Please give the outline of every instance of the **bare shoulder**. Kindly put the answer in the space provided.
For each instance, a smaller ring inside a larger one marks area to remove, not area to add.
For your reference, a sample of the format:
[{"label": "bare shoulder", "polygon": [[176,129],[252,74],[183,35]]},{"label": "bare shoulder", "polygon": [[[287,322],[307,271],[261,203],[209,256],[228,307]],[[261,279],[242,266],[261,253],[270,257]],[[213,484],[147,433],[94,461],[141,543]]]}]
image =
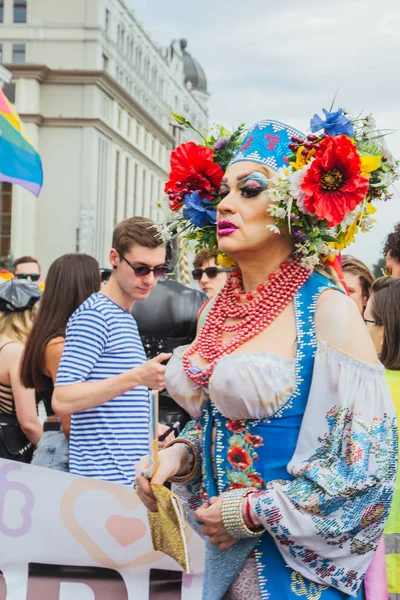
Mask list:
[{"label": "bare shoulder", "polygon": [[46,353],[48,350],[52,350],[55,348],[59,348],[64,346],[65,342],[65,337],[61,336],[54,338],[49,341],[46,346]]},{"label": "bare shoulder", "polygon": [[4,357],[8,356],[9,357],[13,357],[13,358],[21,356],[24,350],[24,344],[14,341],[10,343],[9,343],[3,348],[1,352]]},{"label": "bare shoulder", "polygon": [[45,361],[50,360],[55,357],[60,357],[63,351],[65,343],[65,338],[60,336],[51,340],[46,346],[45,351]]},{"label": "bare shoulder", "polygon": [[378,360],[373,343],[363,320],[354,301],[343,293],[337,290],[328,290],[321,295],[317,304],[315,318],[315,323],[317,338],[358,359],[372,364],[376,364]]}]

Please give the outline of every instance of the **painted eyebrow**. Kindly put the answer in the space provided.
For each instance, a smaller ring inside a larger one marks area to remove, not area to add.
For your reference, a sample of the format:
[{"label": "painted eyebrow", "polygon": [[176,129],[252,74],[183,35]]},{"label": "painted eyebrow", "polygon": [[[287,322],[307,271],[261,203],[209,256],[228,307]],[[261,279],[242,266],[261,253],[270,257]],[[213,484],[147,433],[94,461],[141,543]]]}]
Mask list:
[{"label": "painted eyebrow", "polygon": [[[250,176],[254,173],[258,172],[259,173],[264,174],[261,170],[255,169],[251,171],[242,172],[244,173],[239,173],[236,178],[237,181],[240,181]],[[221,184],[227,184],[228,182],[228,178],[224,177],[221,181]]]},{"label": "painted eyebrow", "polygon": [[242,173],[240,173],[237,177],[237,181],[243,180],[244,179],[254,174],[255,173],[260,173],[266,176],[267,177],[263,171],[256,169],[254,169],[254,170]]}]

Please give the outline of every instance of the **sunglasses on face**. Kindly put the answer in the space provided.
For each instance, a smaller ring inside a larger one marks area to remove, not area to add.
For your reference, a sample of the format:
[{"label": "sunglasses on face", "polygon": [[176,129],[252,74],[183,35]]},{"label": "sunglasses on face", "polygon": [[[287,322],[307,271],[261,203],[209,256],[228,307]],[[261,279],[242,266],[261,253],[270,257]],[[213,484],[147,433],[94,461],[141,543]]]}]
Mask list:
[{"label": "sunglasses on face", "polygon": [[211,279],[215,278],[218,274],[219,273],[226,272],[230,272],[230,269],[214,267],[207,267],[206,269],[198,268],[194,269],[192,272],[193,279],[197,281],[200,281],[204,273],[206,274],[209,279]]},{"label": "sunglasses on face", "polygon": [[372,323],[370,324],[376,325],[376,322],[373,320],[363,318],[365,324]]},{"label": "sunglasses on face", "polygon": [[101,268],[100,271],[100,275],[101,283],[106,283],[110,279],[112,271],[110,270],[112,269],[105,268]]},{"label": "sunglasses on face", "polygon": [[20,280],[29,280],[33,282],[37,282],[39,280],[40,276],[40,274],[34,274],[36,273],[29,274],[21,273],[16,275],[16,278]]},{"label": "sunglasses on face", "polygon": [[169,267],[166,265],[161,265],[151,269],[148,265],[142,265],[136,266],[132,264],[122,255],[121,257],[131,268],[134,272],[136,277],[143,277],[147,276],[152,271],[156,279],[167,276],[169,273]]}]

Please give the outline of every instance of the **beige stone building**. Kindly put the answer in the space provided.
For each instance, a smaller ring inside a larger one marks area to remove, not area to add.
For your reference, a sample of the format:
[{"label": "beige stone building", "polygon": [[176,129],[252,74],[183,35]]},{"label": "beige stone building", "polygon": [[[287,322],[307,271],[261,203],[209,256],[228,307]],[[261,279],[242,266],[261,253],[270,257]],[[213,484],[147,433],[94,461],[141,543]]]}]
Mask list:
[{"label": "beige stone building", "polygon": [[[14,86],[8,86],[8,94],[26,124],[31,141],[42,157],[45,177],[44,186],[38,200],[22,188],[13,186],[9,232],[2,227],[1,236],[9,242],[8,253],[15,257],[25,254],[35,255],[46,269],[55,257],[67,252],[81,251],[92,254],[106,266],[112,230],[115,223],[127,216],[142,215],[157,219],[162,215],[156,203],[164,200],[163,186],[167,177],[171,149],[187,134],[171,124],[170,110],[185,114],[200,131],[207,126],[207,85],[203,70],[187,51],[185,40],[173,41],[168,48],[162,48],[154,42],[122,0],[0,0],[0,60],[12,73]],[[6,263],[7,243],[2,245],[2,263]],[[2,195],[10,193],[9,186],[2,185]]]}]

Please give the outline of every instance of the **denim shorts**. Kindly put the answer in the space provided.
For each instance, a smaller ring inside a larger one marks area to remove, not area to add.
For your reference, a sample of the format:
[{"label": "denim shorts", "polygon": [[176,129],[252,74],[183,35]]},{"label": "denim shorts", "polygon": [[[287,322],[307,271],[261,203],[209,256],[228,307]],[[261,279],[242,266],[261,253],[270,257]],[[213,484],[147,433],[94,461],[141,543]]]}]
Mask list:
[{"label": "denim shorts", "polygon": [[62,430],[58,431],[45,431],[33,455],[31,464],[42,467],[68,472],[69,470],[69,445],[66,437]]}]

